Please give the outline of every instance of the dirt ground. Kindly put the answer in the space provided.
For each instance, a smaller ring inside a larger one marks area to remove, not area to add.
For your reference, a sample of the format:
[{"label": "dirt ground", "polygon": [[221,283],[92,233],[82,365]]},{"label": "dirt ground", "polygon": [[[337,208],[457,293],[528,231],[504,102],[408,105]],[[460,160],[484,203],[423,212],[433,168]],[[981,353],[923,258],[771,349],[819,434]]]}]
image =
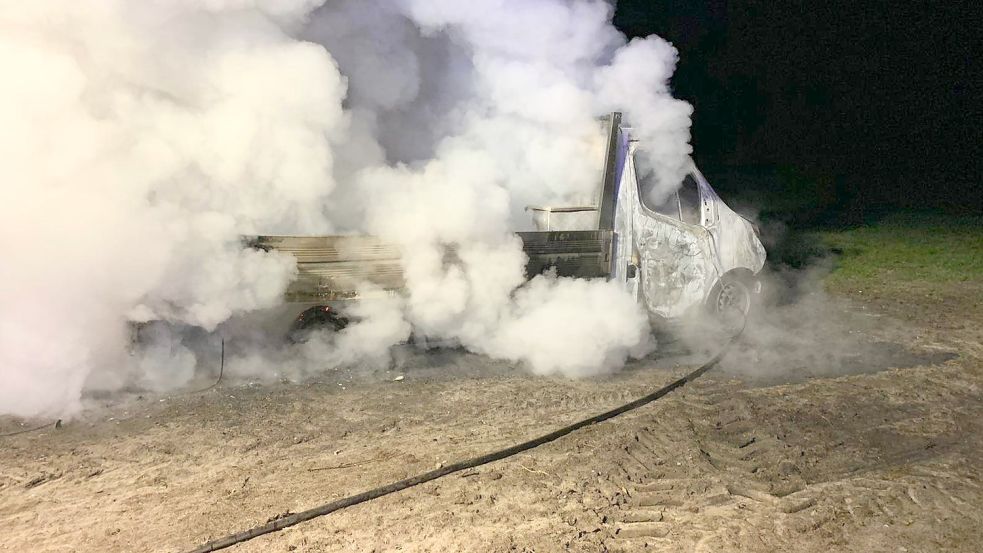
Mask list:
[{"label": "dirt ground", "polygon": [[[980,551],[983,540],[983,345],[976,292],[960,298],[905,307],[885,301],[820,299],[826,324],[749,336],[722,364],[699,381],[648,406],[512,458],[426,484],[235,546],[238,552],[297,551],[591,551]],[[261,385],[229,381],[205,392],[107,399],[64,427],[0,438],[0,551],[187,551],[217,537],[448,463],[516,443],[648,393],[703,361],[713,346],[688,354],[668,343],[659,353],[610,376],[575,381],[531,376],[514,367],[458,351],[402,352],[400,366],[383,373],[336,372],[303,384]],[[18,429],[17,421],[0,419],[0,433]]]}]

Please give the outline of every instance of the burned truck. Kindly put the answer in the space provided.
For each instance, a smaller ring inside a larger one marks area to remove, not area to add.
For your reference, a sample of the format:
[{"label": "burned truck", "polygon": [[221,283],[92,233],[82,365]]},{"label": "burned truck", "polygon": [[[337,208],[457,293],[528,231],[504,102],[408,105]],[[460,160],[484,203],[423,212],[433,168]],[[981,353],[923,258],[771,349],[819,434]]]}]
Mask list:
[{"label": "burned truck", "polygon": [[[593,206],[527,206],[537,231],[517,232],[528,260],[525,270],[528,278],[551,270],[562,277],[615,279],[645,308],[653,320],[674,320],[695,309],[718,314],[734,309],[746,314],[761,286],[757,276],[766,258],[756,227],[729,208],[718,196],[692,162],[685,178],[677,190],[659,195],[652,178],[639,177],[635,161],[638,144],[618,113],[612,113],[601,121],[605,139],[604,166]],[[384,293],[399,293],[404,286],[399,247],[372,236],[347,235],[329,236],[265,236],[248,238],[248,246],[292,255],[297,262],[298,276],[287,289],[284,304],[268,322],[289,333],[319,325],[340,330],[345,324],[344,303],[362,300],[360,283],[370,283]]]}]

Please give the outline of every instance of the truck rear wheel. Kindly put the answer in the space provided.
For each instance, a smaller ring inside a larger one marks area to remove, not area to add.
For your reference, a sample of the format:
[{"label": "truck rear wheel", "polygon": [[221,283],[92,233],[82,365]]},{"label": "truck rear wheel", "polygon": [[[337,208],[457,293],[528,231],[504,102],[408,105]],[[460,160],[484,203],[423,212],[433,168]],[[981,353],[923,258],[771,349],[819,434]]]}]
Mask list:
[{"label": "truck rear wheel", "polygon": [[329,306],[318,305],[310,308],[302,312],[293,322],[287,335],[287,340],[293,343],[305,342],[312,332],[327,330],[334,332],[344,329],[348,324],[348,319],[338,313]]}]

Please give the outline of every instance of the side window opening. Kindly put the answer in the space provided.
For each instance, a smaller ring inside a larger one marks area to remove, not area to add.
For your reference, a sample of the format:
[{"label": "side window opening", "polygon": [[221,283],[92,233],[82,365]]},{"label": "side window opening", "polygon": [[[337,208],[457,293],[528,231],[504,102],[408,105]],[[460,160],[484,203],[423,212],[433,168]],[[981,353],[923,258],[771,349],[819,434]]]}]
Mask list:
[{"label": "side window opening", "polygon": [[650,173],[639,180],[639,193],[641,201],[645,207],[654,212],[693,225],[701,225],[701,197],[698,183],[692,175],[686,175],[678,191],[666,192],[656,185],[657,181],[654,174]]},{"label": "side window opening", "polygon": [[653,173],[651,171],[638,182],[640,200],[645,207],[654,212],[674,219],[679,220],[679,201],[675,191],[667,193],[656,185],[657,181]]},{"label": "side window opening", "polygon": [[650,194],[646,206],[654,212],[679,220],[679,208],[677,194],[672,192],[660,199],[657,200],[658,194]]},{"label": "side window opening", "polygon": [[678,191],[680,213],[680,217],[683,222],[694,225],[701,225],[701,203],[699,187],[692,175],[687,175],[684,179],[681,186]]}]

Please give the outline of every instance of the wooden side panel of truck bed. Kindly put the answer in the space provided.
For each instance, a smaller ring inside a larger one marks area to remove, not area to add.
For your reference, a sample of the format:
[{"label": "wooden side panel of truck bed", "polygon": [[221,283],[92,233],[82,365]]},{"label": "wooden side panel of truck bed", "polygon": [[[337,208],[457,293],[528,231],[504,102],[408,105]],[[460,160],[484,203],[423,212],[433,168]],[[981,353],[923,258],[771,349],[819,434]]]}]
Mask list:
[{"label": "wooden side panel of truck bed", "polygon": [[[248,241],[249,246],[265,250],[274,250],[292,255],[297,260],[298,278],[288,287],[285,300],[292,302],[334,301],[358,298],[358,286],[366,281],[385,291],[399,291],[405,286],[400,261],[399,246],[385,243],[373,236],[257,236]],[[586,278],[606,278],[610,273],[613,233],[608,230],[593,231],[519,232],[527,258],[526,274],[529,278],[554,268],[559,276]],[[453,257],[453,249],[448,249],[449,256]]]}]

